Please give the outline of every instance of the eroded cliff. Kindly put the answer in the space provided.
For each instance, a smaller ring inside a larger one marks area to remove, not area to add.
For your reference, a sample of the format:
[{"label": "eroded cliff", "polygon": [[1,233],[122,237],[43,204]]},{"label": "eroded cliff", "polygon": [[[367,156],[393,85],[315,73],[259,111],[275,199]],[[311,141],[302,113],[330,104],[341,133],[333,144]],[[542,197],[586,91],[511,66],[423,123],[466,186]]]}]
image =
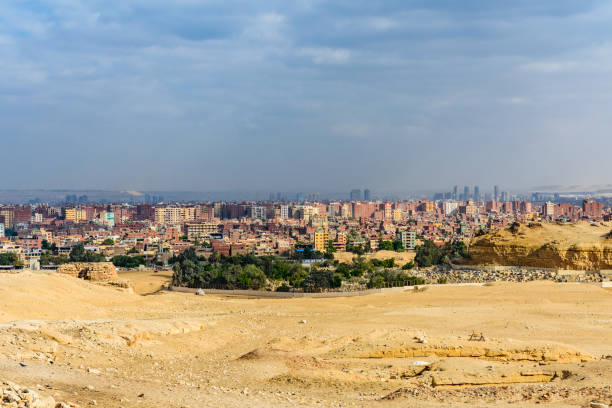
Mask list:
[{"label": "eroded cliff", "polygon": [[475,238],[470,246],[470,264],[481,265],[507,265],[565,269],[580,270],[593,270],[612,269],[612,239],[610,239],[611,223],[587,223],[561,224],[531,223],[518,225],[500,230]]}]

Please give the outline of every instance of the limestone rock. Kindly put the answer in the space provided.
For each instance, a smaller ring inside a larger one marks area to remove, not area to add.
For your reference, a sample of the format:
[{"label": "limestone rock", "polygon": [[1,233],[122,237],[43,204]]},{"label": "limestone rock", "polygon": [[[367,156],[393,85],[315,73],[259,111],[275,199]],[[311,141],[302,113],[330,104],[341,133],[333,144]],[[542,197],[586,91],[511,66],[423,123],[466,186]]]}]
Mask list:
[{"label": "limestone rock", "polygon": [[58,266],[57,272],[75,277],[98,282],[117,282],[119,279],[115,266],[110,262],[102,262],[98,263],[69,263]]}]

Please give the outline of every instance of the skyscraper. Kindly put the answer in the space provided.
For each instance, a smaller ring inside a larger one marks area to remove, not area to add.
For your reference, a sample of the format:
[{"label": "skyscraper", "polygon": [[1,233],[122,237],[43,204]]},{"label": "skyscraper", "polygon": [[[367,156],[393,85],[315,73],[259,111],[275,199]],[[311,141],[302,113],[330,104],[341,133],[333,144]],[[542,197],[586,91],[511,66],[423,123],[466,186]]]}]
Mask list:
[{"label": "skyscraper", "polygon": [[469,200],[471,198],[470,194],[470,190],[469,186],[464,186],[463,200]]},{"label": "skyscraper", "polygon": [[458,187],[456,184],[453,188],[452,198],[453,200],[457,200],[458,198]]},{"label": "skyscraper", "polygon": [[499,201],[499,188],[496,184],[494,187],[494,201]]},{"label": "skyscraper", "polygon": [[350,193],[350,201],[360,201],[362,197],[360,189],[352,189]]},{"label": "skyscraper", "polygon": [[371,201],[371,193],[369,189],[365,189],[364,192],[364,201]]},{"label": "skyscraper", "polygon": [[479,186],[474,186],[474,192],[473,197],[474,201],[480,201],[480,195]]}]

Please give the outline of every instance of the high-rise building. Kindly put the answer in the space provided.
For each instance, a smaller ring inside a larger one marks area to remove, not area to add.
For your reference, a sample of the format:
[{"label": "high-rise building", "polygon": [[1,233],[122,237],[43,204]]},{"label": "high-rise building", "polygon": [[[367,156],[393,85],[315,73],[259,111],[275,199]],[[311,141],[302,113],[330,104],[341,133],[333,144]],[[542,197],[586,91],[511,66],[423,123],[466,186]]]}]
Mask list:
[{"label": "high-rise building", "polygon": [[480,201],[481,197],[480,198],[480,193],[479,186],[474,186],[474,192],[473,197],[474,201]]},{"label": "high-rise building", "polygon": [[496,184],[494,187],[494,201],[499,201],[499,188]]},{"label": "high-rise building", "polygon": [[471,199],[470,190],[469,186],[464,186],[463,200],[467,201],[467,200]]},{"label": "high-rise building", "polygon": [[501,196],[500,198],[502,202],[505,202],[509,200],[509,196],[508,192],[504,191],[501,192]]},{"label": "high-rise building", "polygon": [[554,214],[555,204],[549,201],[543,204],[543,215],[544,217],[554,219]]},{"label": "high-rise building", "polygon": [[281,205],[280,208],[280,218],[284,219],[288,219],[289,217],[289,206],[285,205]]},{"label": "high-rise building", "polygon": [[364,192],[364,201],[371,201],[371,191],[369,189],[365,189]]},{"label": "high-rise building", "polygon": [[253,205],[248,207],[248,214],[251,219],[255,219],[264,220],[266,219],[266,207],[262,206],[257,206]]},{"label": "high-rise building", "polygon": [[319,228],[315,231],[314,236],[314,250],[317,251],[321,252],[325,252],[329,239],[329,233],[327,229],[321,228]]},{"label": "high-rise building", "polygon": [[457,200],[458,198],[458,187],[456,184],[453,188],[452,198],[453,200]]},{"label": "high-rise building", "polygon": [[359,189],[352,189],[350,193],[350,201],[361,201],[362,196],[361,195],[361,190]]},{"label": "high-rise building", "polygon": [[583,215],[590,218],[598,218],[602,217],[603,213],[603,204],[595,201],[591,199],[584,199],[582,204],[583,208]]}]

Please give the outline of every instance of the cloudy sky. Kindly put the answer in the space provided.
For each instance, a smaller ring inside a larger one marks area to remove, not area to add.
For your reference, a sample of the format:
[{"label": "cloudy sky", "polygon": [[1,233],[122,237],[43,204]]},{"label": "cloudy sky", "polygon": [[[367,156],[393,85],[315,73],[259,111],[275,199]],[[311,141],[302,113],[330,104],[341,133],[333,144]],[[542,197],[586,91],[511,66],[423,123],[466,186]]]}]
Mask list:
[{"label": "cloudy sky", "polygon": [[338,191],[367,186],[378,191],[443,188],[456,184],[500,185],[509,188],[551,184],[607,184],[612,170],[612,2],[576,0],[415,0],[271,0],[249,1],[219,0],[4,0],[0,2],[0,135],[3,165],[2,188],[103,188],[118,189]]}]

